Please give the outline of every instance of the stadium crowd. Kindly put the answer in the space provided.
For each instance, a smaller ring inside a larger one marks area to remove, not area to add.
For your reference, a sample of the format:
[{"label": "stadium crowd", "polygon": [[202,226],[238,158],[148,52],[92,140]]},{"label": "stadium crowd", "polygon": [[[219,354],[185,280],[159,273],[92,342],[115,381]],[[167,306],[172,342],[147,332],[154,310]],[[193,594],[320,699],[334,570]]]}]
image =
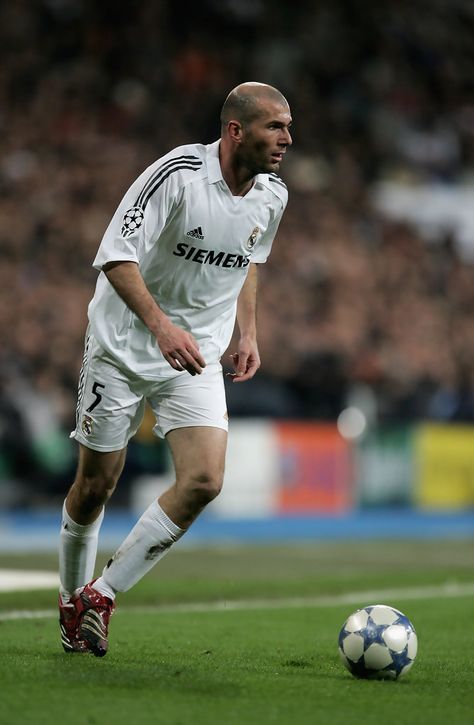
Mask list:
[{"label": "stadium crowd", "polygon": [[474,420],[474,347],[472,261],[463,254],[449,225],[427,240],[415,227],[383,215],[372,203],[377,184],[390,179],[408,187],[433,182],[449,190],[459,184],[468,185],[474,164],[473,32],[474,6],[461,0],[401,1],[356,3],[352,0],[282,3],[265,0],[226,0],[130,2],[118,8],[111,0],[18,0],[0,5],[0,318],[3,336],[0,354],[0,445],[12,473],[20,477],[41,461],[48,473],[65,469],[58,443],[72,426],[76,388],[86,324],[86,308],[97,276],[90,266],[104,229],[121,196],[138,173],[172,147],[189,141],[211,142],[219,135],[218,116],[225,93],[242,80],[256,79],[277,85],[289,99],[294,119],[294,145],[280,171],[290,190],[290,202],[269,262],[262,267],[258,316],[262,368],[257,378],[246,386],[229,386],[229,406],[232,413],[334,419],[358,390],[371,394],[378,422],[421,419]]}]

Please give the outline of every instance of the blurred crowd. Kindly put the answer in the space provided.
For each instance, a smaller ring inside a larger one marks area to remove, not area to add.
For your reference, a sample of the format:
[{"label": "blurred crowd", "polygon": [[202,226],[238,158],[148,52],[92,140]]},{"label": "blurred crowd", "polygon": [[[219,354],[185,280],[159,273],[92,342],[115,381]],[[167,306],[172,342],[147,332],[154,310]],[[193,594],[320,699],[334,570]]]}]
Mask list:
[{"label": "blurred crowd", "polygon": [[261,269],[258,315],[262,368],[257,378],[246,386],[229,386],[229,407],[232,414],[334,419],[352,399],[364,400],[375,421],[474,420],[474,348],[472,259],[462,251],[449,224],[425,237],[416,227],[382,213],[374,202],[378,185],[389,181],[409,189],[432,184],[447,190],[471,187],[474,164],[474,5],[468,0],[389,0],[385,3],[324,0],[289,3],[266,0],[134,1],[118,5],[110,0],[18,0],[0,5],[0,316],[2,335],[0,356],[0,463],[15,477],[39,469],[60,478],[72,457],[64,440],[73,424],[76,388],[86,324],[86,308],[97,278],[91,263],[105,227],[123,193],[139,172],[172,147],[187,142],[211,142],[219,136],[218,114],[226,93],[244,79],[273,83],[285,93],[292,107],[294,145],[280,171],[290,190],[290,202],[270,259]]}]

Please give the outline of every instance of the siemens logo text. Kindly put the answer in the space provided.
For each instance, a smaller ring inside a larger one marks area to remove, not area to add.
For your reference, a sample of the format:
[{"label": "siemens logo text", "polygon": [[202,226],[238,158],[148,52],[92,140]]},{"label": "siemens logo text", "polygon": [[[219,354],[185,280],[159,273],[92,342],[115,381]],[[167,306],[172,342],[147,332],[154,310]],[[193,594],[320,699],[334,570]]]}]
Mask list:
[{"label": "siemens logo text", "polygon": [[216,251],[195,247],[181,242],[176,245],[176,249],[173,251],[173,255],[201,264],[208,264],[228,268],[244,268],[248,266],[250,262],[250,255],[243,256],[238,254],[233,254],[222,251]]}]

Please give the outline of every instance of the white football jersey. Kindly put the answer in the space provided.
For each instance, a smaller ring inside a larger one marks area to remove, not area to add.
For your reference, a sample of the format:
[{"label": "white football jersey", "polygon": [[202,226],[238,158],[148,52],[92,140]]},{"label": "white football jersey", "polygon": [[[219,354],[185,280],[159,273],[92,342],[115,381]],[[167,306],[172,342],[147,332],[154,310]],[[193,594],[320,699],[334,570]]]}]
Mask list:
[{"label": "white football jersey", "polygon": [[[144,171],[128,190],[106,230],[93,265],[98,270],[111,261],[132,261],[137,263],[146,285],[159,306],[174,324],[190,332],[196,339],[206,363],[216,362],[228,346],[233,332],[237,299],[247,275],[250,263],[261,263],[266,261],[287,201],[287,188],[275,174],[258,174],[249,192],[243,197],[234,197],[223,178],[218,153],[220,141],[208,145],[196,144],[178,147],[161,158]],[[154,336],[118,295],[102,271],[88,311],[92,334],[106,351],[133,372],[147,379],[166,377],[176,374],[163,357]]]}]

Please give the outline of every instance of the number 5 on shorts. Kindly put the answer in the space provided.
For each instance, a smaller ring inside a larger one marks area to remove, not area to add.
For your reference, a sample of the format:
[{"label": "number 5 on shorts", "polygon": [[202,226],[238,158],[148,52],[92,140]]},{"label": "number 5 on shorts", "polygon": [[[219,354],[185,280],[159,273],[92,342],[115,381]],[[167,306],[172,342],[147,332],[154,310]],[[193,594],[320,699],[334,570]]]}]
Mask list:
[{"label": "number 5 on shorts", "polygon": [[94,382],[92,389],[92,393],[97,397],[86,411],[88,413],[90,413],[98,406],[102,399],[102,394],[97,390],[100,388],[105,388],[105,385],[97,382]]}]

